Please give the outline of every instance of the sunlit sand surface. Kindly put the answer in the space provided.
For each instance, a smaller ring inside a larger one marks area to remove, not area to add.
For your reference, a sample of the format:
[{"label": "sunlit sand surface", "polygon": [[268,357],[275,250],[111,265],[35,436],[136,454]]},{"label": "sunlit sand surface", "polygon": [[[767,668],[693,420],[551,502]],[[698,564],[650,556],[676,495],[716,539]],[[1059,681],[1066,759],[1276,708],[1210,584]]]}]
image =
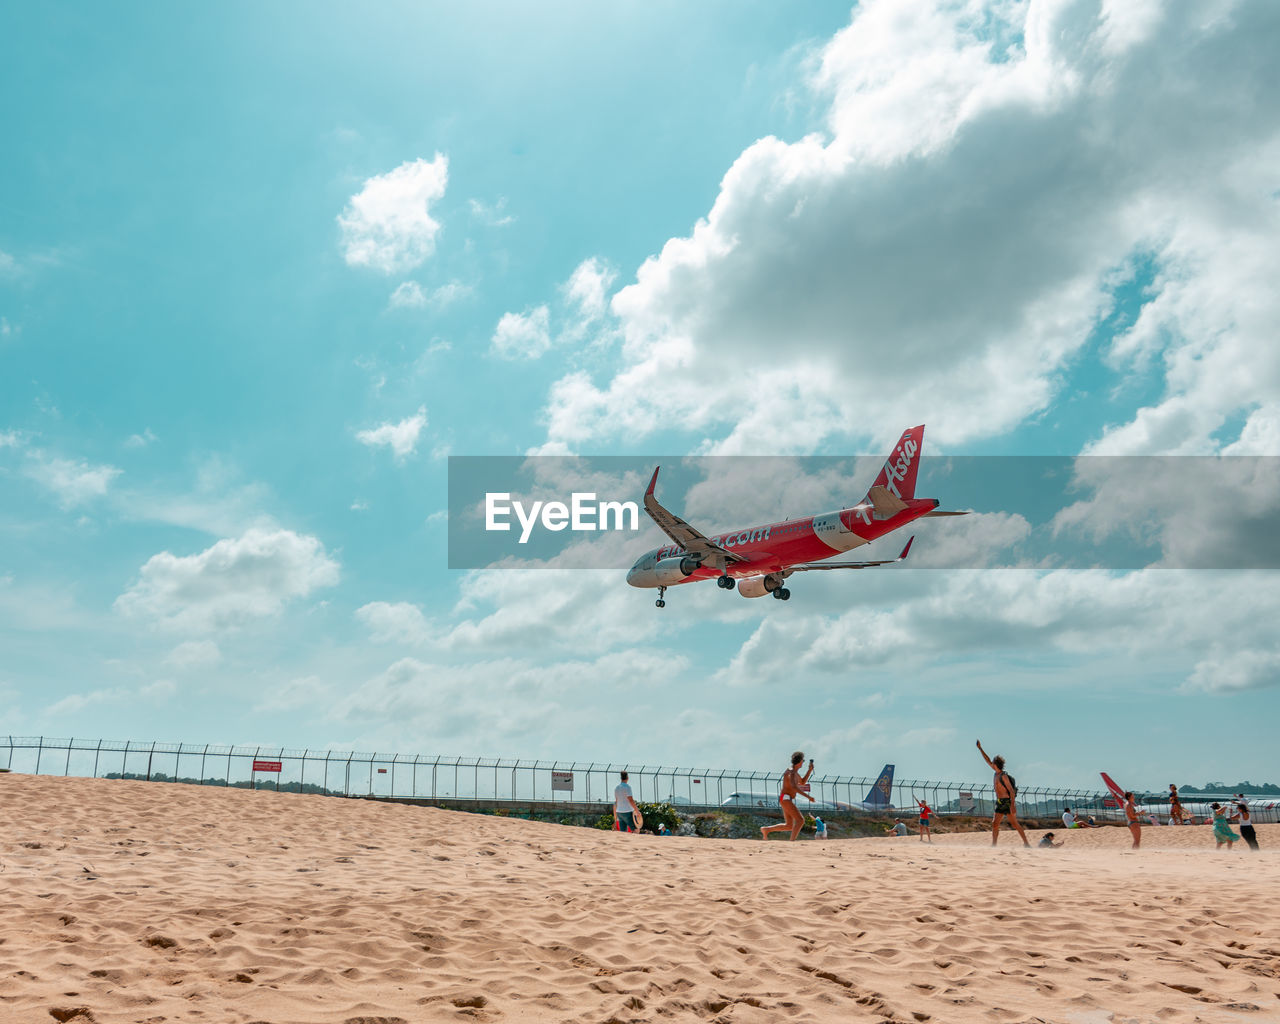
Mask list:
[{"label": "sunlit sand surface", "polygon": [[356,1024],[433,1021],[710,1021],[1025,1022],[1220,1022],[1280,1020],[1280,826],[1259,826],[1262,853],[1214,851],[1209,827],[1148,828],[1136,854],[1124,828],[1064,832],[1063,850],[1024,850],[1010,833],[993,852],[986,834],[941,835],[931,846],[912,838],[789,843],[638,836],[367,801],[153,783],[1,775],[0,1022]]}]

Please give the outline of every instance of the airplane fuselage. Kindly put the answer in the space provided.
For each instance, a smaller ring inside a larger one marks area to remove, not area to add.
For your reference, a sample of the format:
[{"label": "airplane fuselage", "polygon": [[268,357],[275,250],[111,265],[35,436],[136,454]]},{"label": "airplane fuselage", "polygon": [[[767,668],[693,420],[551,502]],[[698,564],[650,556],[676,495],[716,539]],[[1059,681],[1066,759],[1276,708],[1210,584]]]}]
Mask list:
[{"label": "airplane fuselage", "polygon": [[937,499],[906,499],[906,508],[890,516],[881,517],[869,503],[819,515],[786,520],[718,534],[709,538],[712,543],[744,558],[721,567],[708,560],[695,566],[684,550],[674,543],[653,549],[637,559],[625,578],[630,585],[641,588],[665,587],[727,575],[740,579],[777,573],[795,565],[822,560],[868,543],[938,508]]}]

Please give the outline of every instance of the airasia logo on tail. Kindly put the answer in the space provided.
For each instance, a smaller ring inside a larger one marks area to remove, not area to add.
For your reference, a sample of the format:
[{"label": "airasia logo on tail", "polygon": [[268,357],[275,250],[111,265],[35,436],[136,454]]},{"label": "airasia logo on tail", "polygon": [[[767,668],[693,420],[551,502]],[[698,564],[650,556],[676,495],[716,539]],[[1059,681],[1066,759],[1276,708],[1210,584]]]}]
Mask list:
[{"label": "airasia logo on tail", "polygon": [[911,468],[914,457],[919,450],[919,446],[913,436],[909,432],[903,438],[899,446],[894,452],[886,463],[882,472],[884,479],[884,486],[897,497],[902,497],[898,487],[899,482],[906,479]]}]

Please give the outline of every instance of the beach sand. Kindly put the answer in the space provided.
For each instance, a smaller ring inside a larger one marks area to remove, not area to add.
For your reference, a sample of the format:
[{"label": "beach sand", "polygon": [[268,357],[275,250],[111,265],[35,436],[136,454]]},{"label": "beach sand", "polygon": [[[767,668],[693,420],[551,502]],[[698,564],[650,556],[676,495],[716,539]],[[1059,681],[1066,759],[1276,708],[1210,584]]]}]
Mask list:
[{"label": "beach sand", "polygon": [[1127,829],[1062,832],[1064,850],[1023,850],[1011,833],[994,852],[985,833],[942,836],[931,846],[908,839],[738,841],[638,836],[369,801],[155,783],[1,775],[0,1022],[363,1024],[430,1021],[1063,1022],[1063,1023],[1280,1021],[1280,826],[1259,826],[1262,853],[1214,851],[1209,827],[1147,828],[1142,851],[1130,853]]}]

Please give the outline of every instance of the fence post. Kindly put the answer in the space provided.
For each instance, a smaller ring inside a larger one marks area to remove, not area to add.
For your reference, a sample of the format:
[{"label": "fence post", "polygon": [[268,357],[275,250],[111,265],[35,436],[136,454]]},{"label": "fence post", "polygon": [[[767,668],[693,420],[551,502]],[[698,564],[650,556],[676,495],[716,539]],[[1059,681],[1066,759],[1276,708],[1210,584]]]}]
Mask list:
[{"label": "fence post", "polygon": [[200,785],[203,786],[205,779],[205,768],[208,745],[207,742],[202,751],[201,757],[200,778]]},{"label": "fence post", "polygon": [[40,764],[42,755],[43,742],[43,738],[42,736],[38,738],[37,759],[35,769],[35,774],[39,775]]},{"label": "fence post", "polygon": [[100,739],[95,750],[94,773],[94,778],[97,778],[97,774],[100,751],[101,751],[102,740]]}]

